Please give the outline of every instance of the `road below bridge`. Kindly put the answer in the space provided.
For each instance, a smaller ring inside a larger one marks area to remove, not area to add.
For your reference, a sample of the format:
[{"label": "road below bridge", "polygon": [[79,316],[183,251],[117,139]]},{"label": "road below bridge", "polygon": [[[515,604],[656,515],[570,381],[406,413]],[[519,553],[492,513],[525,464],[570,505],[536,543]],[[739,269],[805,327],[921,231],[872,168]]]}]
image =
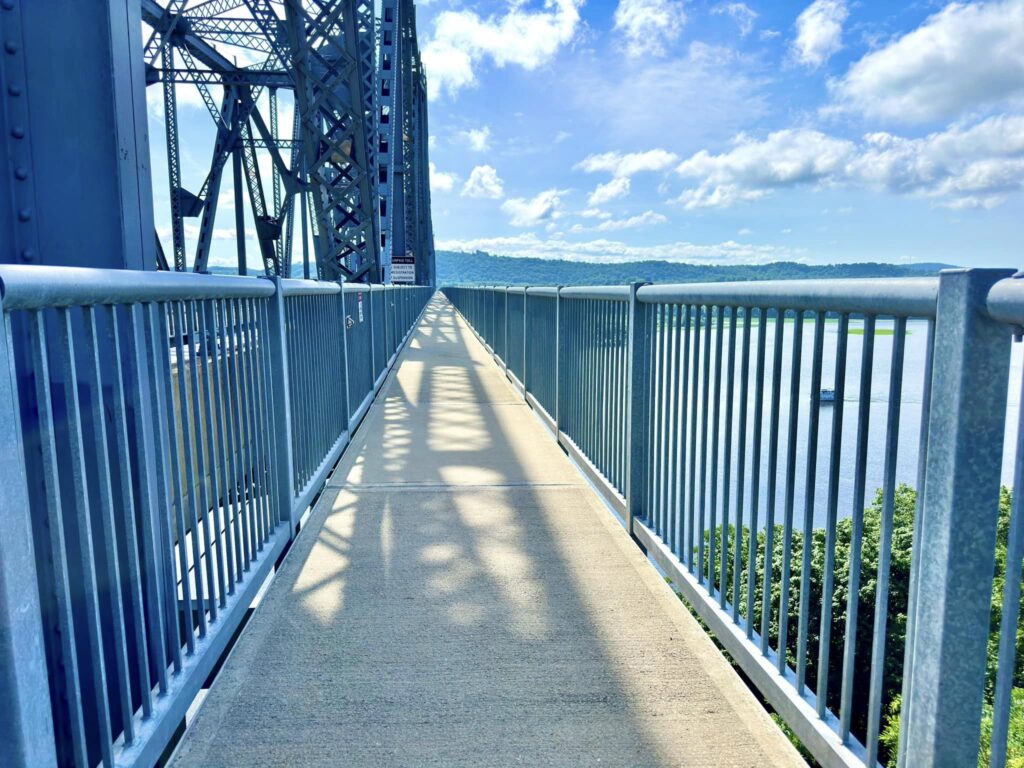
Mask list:
[{"label": "road below bridge", "polygon": [[787,740],[521,398],[460,316],[438,295],[426,313],[186,734],[174,760],[177,766],[329,765],[334,766],[795,766],[803,764]]}]

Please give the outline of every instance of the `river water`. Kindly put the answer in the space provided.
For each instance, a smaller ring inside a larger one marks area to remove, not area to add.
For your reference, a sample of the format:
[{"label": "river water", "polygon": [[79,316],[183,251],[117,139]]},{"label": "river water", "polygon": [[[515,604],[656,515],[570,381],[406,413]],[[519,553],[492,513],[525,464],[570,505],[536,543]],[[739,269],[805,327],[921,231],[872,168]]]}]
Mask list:
[{"label": "river water", "polygon": [[[928,321],[908,321],[899,427],[896,469],[897,481],[917,487],[922,398],[928,334]],[[883,483],[886,427],[889,398],[893,320],[877,321],[870,398],[865,503],[869,503]],[[862,321],[851,320],[848,346],[839,481],[839,518],[851,516],[853,507],[860,380],[865,336]],[[811,366],[813,347],[813,320],[804,320],[799,398],[799,426],[797,434],[794,525],[798,530],[804,515],[808,445],[808,418],[811,405]],[[783,343],[775,521],[781,522],[784,513],[792,352],[793,320],[787,320]],[[820,406],[817,470],[814,480],[814,526],[824,526],[827,514],[828,476],[834,405]],[[775,323],[769,320],[762,327],[767,335],[761,461],[760,515],[762,525],[767,507],[768,448],[771,428],[770,411],[772,358]],[[1006,446],[1012,446],[1020,405],[1020,386],[1024,351],[1021,344],[1013,344],[1007,413]],[[835,359],[839,323],[830,320],[825,326],[822,388],[835,389]],[[753,439],[753,409],[748,414],[747,457],[747,491],[744,503],[744,520],[750,505],[750,467]],[[754,405],[753,383],[758,327],[751,329],[750,380],[749,403]],[[1013,448],[1004,450],[1002,483],[1012,485]],[[738,438],[739,386],[736,382],[732,468],[735,476],[735,454]],[[725,382],[723,378],[721,416],[723,451],[724,447]],[[739,344],[743,334],[738,331],[736,371],[739,377],[740,363]],[[975,407],[998,407],[994,404],[978,402]],[[723,377],[727,356],[723,351]],[[728,516],[734,516],[734,500]],[[714,383],[712,347],[712,388]],[[735,484],[731,496],[735,501]]]}]

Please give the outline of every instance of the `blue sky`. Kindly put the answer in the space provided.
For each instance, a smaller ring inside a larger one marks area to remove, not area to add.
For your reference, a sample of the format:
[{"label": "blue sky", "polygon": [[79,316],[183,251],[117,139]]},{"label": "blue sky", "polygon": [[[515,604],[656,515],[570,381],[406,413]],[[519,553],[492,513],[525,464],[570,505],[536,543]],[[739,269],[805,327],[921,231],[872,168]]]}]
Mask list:
[{"label": "blue sky", "polygon": [[[783,259],[819,263],[846,261],[938,261],[967,265],[1022,266],[1024,219],[1024,0],[950,4],[939,2],[723,2],[695,0],[430,0],[418,6],[418,29],[430,86],[430,109],[433,215],[438,248],[599,261],[649,258],[706,263],[756,263]],[[179,88],[184,186],[197,191],[208,167],[214,127],[194,87]],[[160,90],[148,88],[157,221],[166,222],[167,189]],[[229,175],[222,190],[212,263],[234,264],[234,223]],[[290,96],[281,93],[282,128],[291,124]],[[250,265],[258,268],[258,248],[249,241]],[[169,249],[169,229],[159,229]]]},{"label": "blue sky", "polygon": [[875,260],[1021,266],[1024,209],[1024,1],[964,4],[860,2],[684,2],[680,0],[490,1],[431,0],[418,6],[418,26],[430,85],[434,223],[438,246],[506,254],[604,260],[649,258],[716,263],[752,263],[780,259],[820,262]]}]

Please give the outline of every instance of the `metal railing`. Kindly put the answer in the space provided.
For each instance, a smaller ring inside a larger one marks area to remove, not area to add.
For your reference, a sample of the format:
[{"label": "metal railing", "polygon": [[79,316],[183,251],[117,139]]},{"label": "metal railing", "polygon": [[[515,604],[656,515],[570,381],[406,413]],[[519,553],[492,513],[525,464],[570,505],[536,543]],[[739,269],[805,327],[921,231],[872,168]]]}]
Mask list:
[{"label": "metal railing", "polygon": [[299,518],[319,491],[433,291],[428,288],[338,286],[330,283],[88,269],[0,266],[0,366],[0,443],[3,453],[0,487],[0,700],[0,761],[5,765],[154,765],[172,740],[196,694],[209,678],[257,594],[297,531]]},{"label": "metal railing", "polygon": [[[1024,281],[1003,270],[951,270],[936,278],[554,288],[446,287],[443,291],[495,355],[556,437],[622,517],[631,534],[670,579],[751,681],[815,758],[824,766],[965,766],[978,764],[979,753],[993,766],[1005,766],[1013,691],[1024,687],[1017,647],[1024,526],[1017,494],[1008,520],[999,513],[1012,336],[1024,327]],[[1015,468],[1014,490],[1024,487],[1024,420],[1010,433],[1005,449]],[[1001,630],[991,631],[993,583],[1002,595]],[[997,671],[986,673],[989,643],[998,643]],[[994,577],[997,549],[1006,563]]]}]

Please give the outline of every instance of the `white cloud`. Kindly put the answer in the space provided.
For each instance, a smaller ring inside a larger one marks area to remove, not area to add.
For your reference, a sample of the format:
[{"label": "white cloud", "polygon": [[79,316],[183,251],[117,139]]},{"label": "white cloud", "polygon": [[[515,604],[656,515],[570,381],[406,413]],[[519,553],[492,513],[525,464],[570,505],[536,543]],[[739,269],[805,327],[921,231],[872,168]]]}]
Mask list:
[{"label": "white cloud", "polygon": [[649,210],[641,214],[623,219],[609,219],[602,222],[594,228],[598,231],[615,231],[619,230],[643,228],[667,222],[667,217],[662,214]]},{"label": "white cloud", "polygon": [[571,138],[572,134],[569,131],[559,130],[554,139],[554,143],[558,144],[563,142]]},{"label": "white cloud", "polygon": [[451,192],[457,181],[457,177],[454,173],[450,173],[438,171],[434,163],[430,161],[429,166],[429,171],[430,187],[432,192]]},{"label": "white cloud", "polygon": [[559,238],[542,239],[533,232],[510,236],[489,238],[440,240],[435,244],[438,249],[471,252],[481,250],[498,255],[517,257],[557,259],[595,263],[610,263],[645,260],[711,264],[720,263],[763,263],[781,260],[805,261],[806,257],[801,249],[785,246],[741,244],[731,240],[712,244],[701,244],[684,241],[648,246],[634,246],[615,240],[601,239],[579,242],[572,242]]},{"label": "white cloud", "polygon": [[519,227],[529,227],[548,222],[560,217],[561,197],[567,191],[553,188],[542,192],[530,199],[518,198],[511,198],[505,201],[501,207],[504,212],[509,215],[510,224]]},{"label": "white cloud", "polygon": [[772,189],[825,180],[846,162],[852,150],[852,142],[830,137],[817,131],[801,129],[787,129],[772,133],[761,142],[742,134],[734,138],[734,148],[717,156],[702,150],[680,164],[676,170],[681,176],[700,179],[699,187],[684,191],[678,200],[688,209],[711,207],[726,207],[740,201],[755,200],[769,193]]},{"label": "white cloud", "polygon": [[1004,203],[1009,195],[1024,189],[1024,115],[1002,115],[972,125],[960,124],[920,138],[907,138],[885,132],[868,133],[858,142],[837,138],[809,129],[792,129],[775,132],[760,141],[740,134],[729,151],[714,155],[702,150],[679,165],[678,174],[697,180],[697,186],[684,191],[678,200],[685,208],[727,207],[741,201],[757,200],[779,189],[808,185],[857,186],[895,194],[919,196],[951,208],[994,207]]},{"label": "white cloud", "polygon": [[625,37],[626,49],[630,56],[664,55],[667,46],[677,40],[686,21],[686,16],[683,0],[620,0],[614,15],[614,29],[621,31]]},{"label": "white cloud", "polygon": [[470,150],[477,152],[486,152],[489,148],[489,141],[491,133],[488,125],[478,129],[470,129],[465,131],[461,131],[458,135],[461,141],[465,142]]},{"label": "white cloud", "polygon": [[834,101],[833,109],[856,111],[872,117],[908,122],[923,122],[960,116],[972,110],[1024,98],[1024,0],[1005,0],[1001,2],[965,4],[953,3],[929,18],[919,27],[857,61],[842,78],[830,84]]},{"label": "white cloud", "polygon": [[611,218],[612,214],[597,208],[587,208],[580,212],[580,216],[584,218],[595,218],[606,219]]},{"label": "white cloud", "polygon": [[849,13],[844,0],[816,0],[799,15],[796,21],[797,36],[793,43],[793,54],[799,63],[815,68],[823,64],[842,47],[842,28]]},{"label": "white cloud", "polygon": [[1024,116],[997,116],[971,126],[957,126],[916,139],[909,139],[882,132],[869,134],[847,168],[847,175],[873,186],[902,194],[916,194],[935,199],[942,205],[954,208],[994,207],[1003,203],[1008,195],[1024,188]]},{"label": "white cloud", "polygon": [[711,13],[715,15],[727,14],[733,19],[739,28],[741,37],[747,37],[752,31],[758,14],[744,3],[740,2],[719,3],[711,9]]},{"label": "white cloud", "polygon": [[665,170],[678,161],[678,155],[662,149],[653,149],[648,151],[624,154],[615,151],[589,155],[577,164],[574,168],[590,173],[595,172],[607,172],[616,177],[628,177],[640,172]]},{"label": "white cloud", "polygon": [[752,234],[752,229],[744,227],[737,231],[738,236],[748,236]]},{"label": "white cloud", "polygon": [[617,177],[606,183],[598,185],[588,198],[587,205],[594,206],[603,204],[615,199],[628,195],[630,190],[630,179],[627,177]]},{"label": "white cloud", "polygon": [[561,47],[573,39],[580,20],[578,7],[582,0],[545,0],[543,10],[528,11],[525,0],[513,4],[505,15],[483,18],[473,10],[442,11],[436,16],[433,32],[422,51],[430,98],[435,98],[443,92],[453,97],[463,88],[476,84],[475,69],[487,58],[500,68],[512,64],[533,70],[549,62]]},{"label": "white cloud", "polygon": [[494,167],[487,165],[483,165],[474,167],[461,192],[464,197],[499,199],[504,196],[503,183]]}]

